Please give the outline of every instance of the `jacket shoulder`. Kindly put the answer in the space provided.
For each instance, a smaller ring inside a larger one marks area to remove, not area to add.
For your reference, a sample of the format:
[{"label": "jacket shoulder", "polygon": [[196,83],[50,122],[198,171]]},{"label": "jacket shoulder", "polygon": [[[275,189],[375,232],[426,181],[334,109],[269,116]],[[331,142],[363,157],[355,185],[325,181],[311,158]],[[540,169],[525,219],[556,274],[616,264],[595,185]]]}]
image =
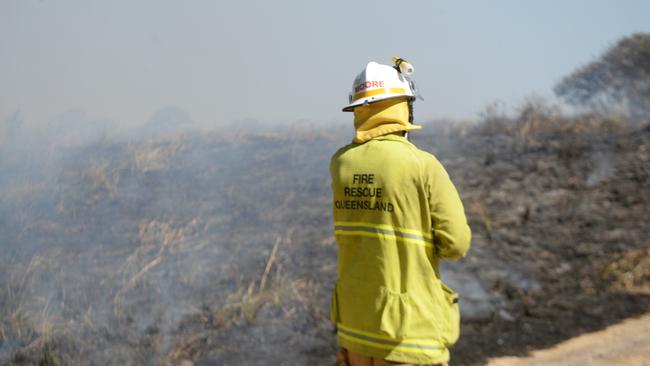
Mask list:
[{"label": "jacket shoulder", "polygon": [[441,164],[435,155],[425,150],[423,150],[411,143],[409,143],[409,148],[411,152],[414,157],[419,163],[420,167],[424,172],[433,170],[437,170],[441,165]]},{"label": "jacket shoulder", "polygon": [[434,162],[438,163],[438,161],[436,157],[431,153],[427,151],[421,149],[414,145],[412,145],[415,152],[421,160],[429,162]]},{"label": "jacket shoulder", "polygon": [[358,145],[359,144],[351,143],[338,148],[332,155],[332,158],[338,157],[339,156]]}]

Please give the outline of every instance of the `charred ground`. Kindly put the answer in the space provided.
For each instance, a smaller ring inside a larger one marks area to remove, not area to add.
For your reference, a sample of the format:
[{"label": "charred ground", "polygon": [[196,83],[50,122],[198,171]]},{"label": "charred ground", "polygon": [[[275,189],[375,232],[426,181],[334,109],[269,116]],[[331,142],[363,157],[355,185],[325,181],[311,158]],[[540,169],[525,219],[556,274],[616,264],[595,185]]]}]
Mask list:
[{"label": "charred ground", "polygon": [[[278,132],[253,134],[189,133],[150,141],[101,139],[90,145],[72,148],[50,148],[27,155],[20,145],[3,146],[0,200],[0,363],[20,365],[99,364],[168,365],[330,365],[336,348],[329,319],[329,298],[336,274],[336,247],[332,232],[328,167],[330,154],[350,139],[349,134],[305,127]],[[413,137],[415,144],[434,153],[442,161],[461,193],[474,235],[471,254],[446,270],[461,286],[461,302],[476,295],[463,288],[463,278],[471,278],[489,297],[483,310],[464,318],[461,340],[453,350],[454,364],[480,364],[492,356],[524,353],[650,310],[650,257],[647,214],[650,208],[650,129],[596,116],[567,118],[530,110],[515,119],[488,118],[477,126],[430,125]]]}]

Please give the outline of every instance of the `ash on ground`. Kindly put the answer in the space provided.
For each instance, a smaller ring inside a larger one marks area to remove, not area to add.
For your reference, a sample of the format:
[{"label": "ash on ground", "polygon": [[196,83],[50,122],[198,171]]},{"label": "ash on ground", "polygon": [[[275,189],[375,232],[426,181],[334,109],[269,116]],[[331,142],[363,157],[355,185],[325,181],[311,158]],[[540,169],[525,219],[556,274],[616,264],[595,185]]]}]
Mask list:
[{"label": "ash on ground", "polygon": [[[337,347],[329,317],[330,292],[336,276],[336,244],[333,237],[328,167],[330,154],[350,140],[349,133],[303,126],[284,131],[253,134],[216,132],[171,134],[151,140],[100,136],[91,144],[60,147],[43,144],[35,150],[6,138],[0,148],[0,334],[0,363],[15,365],[110,364],[133,365],[331,365]],[[525,120],[469,126],[430,124],[412,138],[419,147],[434,153],[447,168],[463,199],[473,233],[473,246],[466,259],[442,264],[442,279],[460,292],[463,321],[461,339],[452,351],[454,364],[481,364],[489,357],[527,352],[650,310],[650,256],[647,213],[650,209],[650,131],[601,118],[587,117],[541,124]]]}]

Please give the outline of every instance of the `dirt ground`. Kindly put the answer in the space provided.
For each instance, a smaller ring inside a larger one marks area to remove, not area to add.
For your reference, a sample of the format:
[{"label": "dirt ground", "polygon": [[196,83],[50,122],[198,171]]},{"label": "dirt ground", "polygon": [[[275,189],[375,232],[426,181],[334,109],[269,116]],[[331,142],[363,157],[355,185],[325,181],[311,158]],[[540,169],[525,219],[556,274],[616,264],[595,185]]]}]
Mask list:
[{"label": "dirt ground", "polygon": [[502,357],[489,360],[486,366],[529,366],[546,365],[569,366],[577,365],[584,366],[616,365],[625,366],[631,366],[650,365],[650,314],[637,318],[629,319],[600,331],[584,334],[547,349],[535,351],[528,357]]}]

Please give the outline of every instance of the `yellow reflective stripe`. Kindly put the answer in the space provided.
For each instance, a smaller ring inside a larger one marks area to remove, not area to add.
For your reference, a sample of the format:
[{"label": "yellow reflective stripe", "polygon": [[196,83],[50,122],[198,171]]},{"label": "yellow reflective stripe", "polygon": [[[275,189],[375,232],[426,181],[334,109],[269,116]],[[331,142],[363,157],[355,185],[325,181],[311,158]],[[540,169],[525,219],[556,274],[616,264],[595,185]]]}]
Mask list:
[{"label": "yellow reflective stripe", "polygon": [[395,339],[382,335],[349,328],[339,323],[337,326],[338,328],[337,335],[342,338],[354,342],[382,349],[396,349],[405,352],[416,353],[420,354],[445,352],[446,347],[439,342],[431,340],[415,339]]},{"label": "yellow reflective stripe", "polygon": [[354,95],[353,100],[355,100],[363,98],[381,94],[406,94],[406,92],[404,88],[383,88],[381,89],[376,89],[360,92]]},{"label": "yellow reflective stripe", "polygon": [[354,222],[335,222],[335,234],[342,235],[354,235],[370,237],[389,237],[399,241],[420,245],[424,246],[429,249],[433,249],[434,245],[433,244],[434,240],[432,235],[415,230],[398,228],[388,225],[382,225]]},{"label": "yellow reflective stripe", "polygon": [[394,230],[402,232],[421,236],[425,238],[433,240],[433,233],[424,232],[419,230],[411,229],[396,227],[391,225],[385,224],[374,224],[366,222],[342,221],[336,221],[334,226],[362,226],[382,229],[389,230]]},{"label": "yellow reflective stripe", "polygon": [[370,237],[387,236],[392,238],[399,242],[403,242],[410,243],[423,246],[428,249],[433,249],[433,245],[424,241],[416,239],[405,238],[397,235],[393,235],[382,233],[372,233],[361,231],[353,231],[335,230],[335,234],[342,235],[350,235]]}]

